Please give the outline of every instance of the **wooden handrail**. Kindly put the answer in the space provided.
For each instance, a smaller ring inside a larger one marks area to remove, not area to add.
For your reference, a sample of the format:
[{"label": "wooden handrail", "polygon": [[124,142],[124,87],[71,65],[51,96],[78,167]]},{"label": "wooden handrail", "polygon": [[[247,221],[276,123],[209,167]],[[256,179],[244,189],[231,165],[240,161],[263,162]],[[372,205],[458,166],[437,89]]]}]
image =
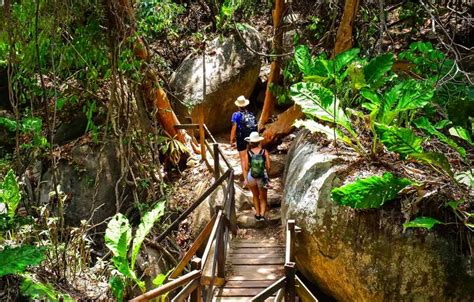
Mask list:
[{"label": "wooden handrail", "polygon": [[214,215],[209,222],[201,232],[196,239],[193,244],[188,250],[182,259],[168,278],[173,279],[179,276],[186,266],[202,245],[211,232],[217,215]]},{"label": "wooden handrail", "polygon": [[159,296],[167,293],[188,283],[201,277],[202,272],[199,270],[195,270],[182,276],[159,287],[143,294],[129,301],[132,302],[143,302],[148,301]]},{"label": "wooden handrail", "polygon": [[250,301],[255,302],[262,302],[266,300],[266,299],[270,297],[280,289],[284,287],[285,283],[285,277],[280,278],[280,279],[273,283],[264,290],[257,295],[253,297]]},{"label": "wooden handrail", "polygon": [[316,302],[318,301],[317,299],[304,283],[297,275],[296,278],[296,292],[299,297],[303,298],[303,301],[312,301]]},{"label": "wooden handrail", "polygon": [[219,210],[216,217],[213,228],[204,252],[203,254],[201,268],[202,270],[206,266],[208,259],[211,247],[216,236],[219,225],[221,222],[223,213],[222,210]]},{"label": "wooden handrail", "polygon": [[177,218],[165,231],[160,234],[156,240],[157,241],[161,241],[175,228],[196,208],[220,185],[227,179],[230,174],[230,171],[228,170],[205,191],[196,201]]},{"label": "wooden handrail", "polygon": [[171,301],[172,302],[184,302],[186,298],[190,296],[192,292],[196,290],[200,285],[200,281],[199,279],[195,279],[187,284]]}]

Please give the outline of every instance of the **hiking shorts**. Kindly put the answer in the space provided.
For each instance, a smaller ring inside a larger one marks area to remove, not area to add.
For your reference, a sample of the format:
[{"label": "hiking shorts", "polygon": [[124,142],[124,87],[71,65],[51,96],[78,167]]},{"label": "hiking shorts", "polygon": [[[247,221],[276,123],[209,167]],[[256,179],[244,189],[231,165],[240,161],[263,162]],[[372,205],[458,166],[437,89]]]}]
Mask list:
[{"label": "hiking shorts", "polygon": [[246,137],[242,136],[242,137],[237,136],[236,141],[237,150],[240,152],[241,151],[243,151],[247,149],[248,142],[243,139]]},{"label": "hiking shorts", "polygon": [[259,187],[257,188],[262,188],[264,187],[266,183],[265,178],[256,178],[252,177],[251,173],[249,170],[247,177],[247,181],[249,185],[255,185]]}]

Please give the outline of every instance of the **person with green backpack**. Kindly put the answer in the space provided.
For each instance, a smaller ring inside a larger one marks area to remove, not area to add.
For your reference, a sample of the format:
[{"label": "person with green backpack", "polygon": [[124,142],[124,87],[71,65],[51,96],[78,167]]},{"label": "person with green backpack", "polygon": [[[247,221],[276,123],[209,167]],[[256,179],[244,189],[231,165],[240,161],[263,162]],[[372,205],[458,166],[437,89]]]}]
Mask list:
[{"label": "person with green backpack", "polygon": [[245,182],[251,190],[253,197],[253,202],[256,212],[255,217],[257,221],[265,220],[265,215],[267,208],[267,200],[268,172],[270,169],[270,157],[268,151],[261,147],[260,144],[264,137],[259,136],[258,132],[252,132],[249,136],[244,139],[249,143],[246,155],[244,158],[244,174]]}]

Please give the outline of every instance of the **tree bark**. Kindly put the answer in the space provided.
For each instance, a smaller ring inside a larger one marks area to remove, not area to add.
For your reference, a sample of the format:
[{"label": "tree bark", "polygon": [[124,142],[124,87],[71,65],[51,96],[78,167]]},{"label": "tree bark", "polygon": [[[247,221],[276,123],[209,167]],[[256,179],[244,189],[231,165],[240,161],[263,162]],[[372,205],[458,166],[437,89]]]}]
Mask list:
[{"label": "tree bark", "polygon": [[[281,57],[277,56],[272,63],[269,76],[267,82],[264,104],[258,125],[259,130],[263,129],[266,122],[267,122],[273,111],[276,103],[276,97],[270,90],[271,85],[278,84],[280,81]],[[273,12],[274,37],[273,40],[273,53],[277,55],[281,54],[282,50],[283,38],[282,24],[285,7],[285,0],[276,0],[275,5]]]},{"label": "tree bark", "polygon": [[268,125],[263,135],[264,139],[262,142],[262,146],[267,146],[272,144],[282,137],[292,132],[294,128],[294,122],[298,119],[305,117],[303,113],[300,106],[295,104],[284,112],[279,115],[276,121]]},{"label": "tree bark", "polygon": [[353,30],[353,24],[356,17],[359,5],[360,0],[345,0],[344,10],[338,30],[336,35],[336,39],[334,49],[334,55],[336,55],[352,48],[353,44],[353,38],[352,34]]},{"label": "tree bark", "polygon": [[[144,80],[141,86],[144,97],[147,104],[153,104],[156,109],[156,116],[161,125],[168,135],[176,138],[183,143],[190,145],[191,140],[188,134],[183,130],[176,130],[175,126],[180,124],[180,123],[171,106],[171,104],[164,90],[159,84],[158,78],[154,70],[144,64],[143,66],[145,75]],[[109,22],[115,31],[115,37],[116,41],[123,41],[136,35],[136,24],[134,12],[132,5],[129,0],[104,0],[108,15]],[[139,37],[134,41],[133,48],[134,54],[137,58],[146,62],[150,60],[150,55],[142,39]],[[191,144],[194,150],[195,145]]]}]

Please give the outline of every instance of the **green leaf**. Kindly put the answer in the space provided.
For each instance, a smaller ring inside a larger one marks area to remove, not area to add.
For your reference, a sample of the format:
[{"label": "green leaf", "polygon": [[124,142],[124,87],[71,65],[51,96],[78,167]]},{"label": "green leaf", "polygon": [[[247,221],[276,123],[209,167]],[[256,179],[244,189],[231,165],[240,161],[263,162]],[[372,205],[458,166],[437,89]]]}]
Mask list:
[{"label": "green leaf", "polygon": [[445,204],[447,205],[444,206],[448,206],[451,207],[454,211],[458,210],[460,204],[463,203],[463,200],[459,200],[455,201],[451,201]]},{"label": "green leaf", "polygon": [[339,204],[355,208],[363,209],[378,208],[388,201],[395,199],[399,191],[412,183],[409,179],[395,177],[392,173],[386,172],[382,177],[378,176],[373,176],[363,179],[359,179],[354,182],[332,190],[331,195],[332,199]]},{"label": "green leaf", "polygon": [[433,86],[426,82],[417,81],[412,79],[402,82],[400,96],[396,106],[395,111],[399,112],[403,111],[423,108],[432,98],[434,94],[434,90]]},{"label": "green leaf", "polygon": [[148,212],[144,215],[140,224],[135,234],[132,245],[131,263],[131,267],[133,270],[135,263],[137,256],[143,241],[153,227],[154,223],[164,215],[165,207],[165,202],[159,202],[152,211]]},{"label": "green leaf", "polygon": [[460,146],[453,140],[449,138],[445,135],[436,129],[429,121],[426,117],[421,117],[413,121],[416,127],[433,136],[435,136],[441,141],[447,144],[459,153],[461,156],[466,157],[466,152],[464,148]]},{"label": "green leaf", "polygon": [[123,279],[119,276],[115,275],[109,280],[109,285],[111,288],[112,292],[117,300],[118,302],[122,302],[123,301],[123,297],[125,286]]},{"label": "green leaf", "polygon": [[4,126],[8,131],[12,132],[16,131],[17,127],[17,125],[16,121],[10,119],[5,117],[0,117],[0,126]]},{"label": "green leaf", "polygon": [[355,59],[356,59],[360,51],[361,50],[357,48],[353,48],[337,55],[335,58],[335,70],[337,74],[340,71]]},{"label": "green leaf", "polygon": [[295,103],[301,106],[303,113],[310,118],[317,118],[324,121],[333,122],[341,126],[351,133],[355,133],[351,126],[351,122],[342,109],[340,108],[338,99],[334,97],[334,95],[332,91],[316,83],[307,82],[309,83],[302,82],[292,85],[290,90],[290,94]]},{"label": "green leaf", "polygon": [[313,68],[311,55],[308,47],[304,45],[300,45],[296,47],[295,52],[295,60],[301,72],[306,76],[312,75],[312,70]]},{"label": "green leaf", "polygon": [[423,151],[422,146],[421,148],[422,139],[416,136],[411,129],[395,127],[390,127],[381,125],[376,128],[381,134],[381,141],[390,151],[399,153],[404,159],[408,154],[417,153],[422,153]]},{"label": "green leaf", "polygon": [[451,166],[447,158],[444,154],[436,152],[425,152],[423,153],[415,153],[409,154],[409,158],[428,164],[429,164],[441,169],[446,172],[449,176],[453,177],[454,175],[453,170],[452,172]]},{"label": "green leaf", "polygon": [[169,270],[166,274],[160,274],[153,279],[152,283],[157,286],[162,286],[168,276],[170,275],[173,270]]},{"label": "green leaf", "polygon": [[449,133],[454,136],[458,137],[466,141],[471,145],[474,145],[470,134],[469,131],[464,128],[460,126],[454,126],[456,127],[452,127],[449,129]]},{"label": "green leaf", "polygon": [[439,224],[444,224],[436,219],[429,217],[419,217],[409,222],[403,224],[404,228],[420,228],[431,229],[434,225]]},{"label": "green leaf", "polygon": [[109,222],[105,234],[105,243],[107,247],[111,250],[114,256],[126,259],[129,245],[131,240],[131,228],[128,219],[122,214],[118,212]]},{"label": "green leaf", "polygon": [[0,202],[6,204],[8,209],[8,214],[11,218],[15,216],[16,209],[19,203],[21,198],[19,185],[18,184],[14,172],[10,169],[4,179],[2,183],[0,183]]},{"label": "green leaf", "polygon": [[454,176],[457,181],[471,188],[474,188],[474,168],[473,170],[456,173],[455,176]]},{"label": "green leaf", "polygon": [[383,78],[386,73],[391,70],[394,60],[392,54],[385,54],[376,57],[369,62],[364,68],[364,73],[367,84],[376,88],[383,82]]},{"label": "green leaf", "polygon": [[433,126],[437,129],[440,130],[453,123],[449,120],[442,120],[438,122]]},{"label": "green leaf", "polygon": [[61,292],[56,291],[54,287],[49,283],[44,284],[42,283],[33,281],[31,278],[27,277],[23,281],[20,289],[22,293],[32,299],[46,301],[54,301],[52,302],[61,301],[76,301],[69,296],[70,295],[59,293]]},{"label": "green leaf", "polygon": [[0,252],[0,277],[5,275],[21,273],[25,271],[28,266],[34,266],[40,264],[43,260],[45,256],[45,252],[46,248],[42,247],[38,247],[29,245],[24,245],[22,246],[13,248],[5,247],[5,249]]}]

